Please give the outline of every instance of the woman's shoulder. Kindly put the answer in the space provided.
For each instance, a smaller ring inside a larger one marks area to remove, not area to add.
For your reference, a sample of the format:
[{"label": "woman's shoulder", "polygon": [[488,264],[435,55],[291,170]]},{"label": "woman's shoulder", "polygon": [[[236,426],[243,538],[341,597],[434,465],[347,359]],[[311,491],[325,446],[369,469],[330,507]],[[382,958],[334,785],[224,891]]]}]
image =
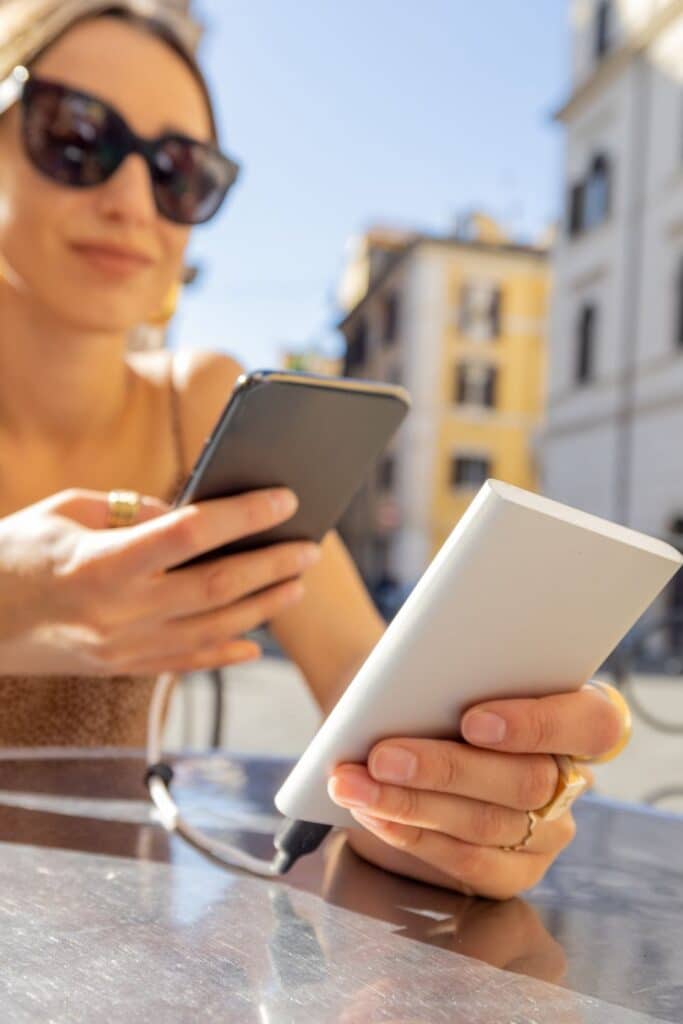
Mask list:
[{"label": "woman's shoulder", "polygon": [[236,380],[243,371],[242,366],[229,355],[218,352],[191,350],[180,350],[173,353],[172,360],[173,385],[177,394],[181,429],[186,455],[191,464],[195,460],[223,408],[231,396]]},{"label": "woman's shoulder", "polygon": [[198,392],[205,395],[213,391],[220,392],[226,385],[233,386],[236,379],[244,371],[239,362],[226,353],[193,349],[170,350],[166,348],[128,353],[127,360],[134,372],[149,383],[161,386],[168,383],[170,374],[177,392],[183,396]]},{"label": "woman's shoulder", "polygon": [[220,352],[182,349],[172,353],[173,380],[176,388],[181,395],[188,400],[194,399],[208,401],[213,397],[215,401],[224,401],[232,390],[237,379],[244,369],[239,362],[227,354]]},{"label": "woman's shoulder", "polygon": [[128,359],[135,372],[156,388],[163,390],[172,387],[176,395],[180,429],[186,457],[190,463],[194,461],[220,413],[230,396],[236,381],[243,369],[237,361],[225,353],[188,349],[164,350],[134,354]]}]

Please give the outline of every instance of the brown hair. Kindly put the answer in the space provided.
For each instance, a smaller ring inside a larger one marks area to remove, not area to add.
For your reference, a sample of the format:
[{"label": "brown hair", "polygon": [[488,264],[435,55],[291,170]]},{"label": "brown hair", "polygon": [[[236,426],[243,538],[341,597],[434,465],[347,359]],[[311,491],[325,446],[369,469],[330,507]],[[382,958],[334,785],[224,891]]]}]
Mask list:
[{"label": "brown hair", "polygon": [[187,0],[108,0],[8,0],[0,0],[0,83],[19,65],[30,66],[73,26],[87,19],[108,16],[127,22],[152,35],[170,47],[187,65],[202,90],[210,117],[213,139],[217,142],[217,127],[210,93],[205,78],[196,60],[196,48],[202,33],[201,27],[189,14]]},{"label": "brown hair", "polygon": [[190,55],[187,46],[169,24],[158,18],[135,12],[126,7],[114,4],[98,13],[98,17],[114,17],[142,30],[147,32],[168,45],[184,62],[192,72],[204,95],[210,117],[213,137],[216,141],[218,136],[213,105],[206,80],[194,56]]}]

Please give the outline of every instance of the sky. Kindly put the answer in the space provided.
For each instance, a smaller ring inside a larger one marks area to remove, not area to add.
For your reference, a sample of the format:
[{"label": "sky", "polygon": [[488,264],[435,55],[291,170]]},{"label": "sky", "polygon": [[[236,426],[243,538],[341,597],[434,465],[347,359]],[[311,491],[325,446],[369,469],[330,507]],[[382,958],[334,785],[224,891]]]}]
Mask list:
[{"label": "sky", "polygon": [[214,222],[194,230],[189,260],[202,268],[198,282],[186,289],[172,328],[171,344],[229,351],[249,369],[279,366],[283,350],[317,345],[331,351],[338,344],[336,292],[350,238],[378,222],[447,234],[459,213],[477,207],[501,219],[516,238],[533,239],[559,215],[563,133],[551,117],[568,91],[568,0],[306,0],[195,0],[195,8],[207,27],[200,55],[216,101],[223,148],[243,164],[243,174]]}]

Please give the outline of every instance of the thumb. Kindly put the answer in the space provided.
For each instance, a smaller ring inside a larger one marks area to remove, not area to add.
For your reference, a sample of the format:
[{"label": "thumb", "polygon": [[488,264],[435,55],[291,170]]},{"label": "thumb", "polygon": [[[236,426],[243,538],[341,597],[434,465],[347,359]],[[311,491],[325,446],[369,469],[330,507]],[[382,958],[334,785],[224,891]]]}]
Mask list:
[{"label": "thumb", "polygon": [[[46,500],[45,505],[52,512],[67,518],[91,530],[103,530],[111,527],[108,493],[83,489],[70,489],[54,495]],[[168,512],[170,507],[165,502],[153,497],[141,496],[139,510],[135,520],[136,524],[156,518]]]}]

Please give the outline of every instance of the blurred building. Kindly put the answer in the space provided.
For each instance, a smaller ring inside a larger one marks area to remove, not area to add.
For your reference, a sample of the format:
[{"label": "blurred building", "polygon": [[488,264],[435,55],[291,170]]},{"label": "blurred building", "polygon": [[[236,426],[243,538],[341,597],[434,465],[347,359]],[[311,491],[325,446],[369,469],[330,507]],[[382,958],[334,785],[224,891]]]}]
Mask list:
[{"label": "blurred building", "polygon": [[327,376],[337,376],[342,373],[343,361],[341,357],[336,357],[316,348],[308,348],[288,351],[283,353],[281,359],[282,368],[287,370],[302,371]]},{"label": "blurred building", "polygon": [[570,4],[573,45],[573,78],[571,94],[557,116],[566,129],[565,216],[555,249],[547,421],[541,434],[542,485],[548,495],[679,543],[683,542],[683,6],[682,0],[575,0]]},{"label": "blurred building", "polygon": [[511,243],[490,218],[473,214],[461,222],[456,234],[444,237],[376,228],[359,240],[349,260],[338,294],[345,313],[339,325],[346,341],[345,374],[402,384],[412,394],[413,410],[392,445],[342,521],[341,531],[365,578],[372,585],[389,580],[402,584],[414,582],[469,504],[482,482],[491,475],[530,489],[538,482],[530,449],[530,434],[539,422],[544,374],[548,273],[546,249]]}]

